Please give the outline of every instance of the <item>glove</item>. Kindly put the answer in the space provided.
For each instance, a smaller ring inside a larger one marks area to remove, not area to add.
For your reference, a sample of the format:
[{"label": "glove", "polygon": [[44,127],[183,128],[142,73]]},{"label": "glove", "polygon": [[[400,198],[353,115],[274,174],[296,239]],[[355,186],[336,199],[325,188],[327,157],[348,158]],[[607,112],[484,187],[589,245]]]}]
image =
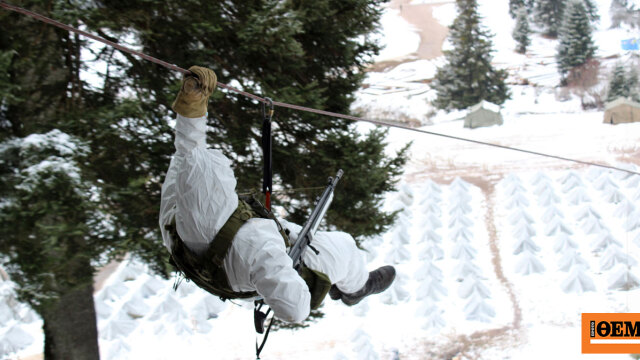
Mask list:
[{"label": "glove", "polygon": [[184,76],[181,89],[172,105],[172,109],[177,113],[188,118],[196,118],[205,116],[207,112],[207,108],[208,98],[215,89],[217,82],[216,74],[211,70],[203,67],[193,66],[188,69],[192,74]]}]

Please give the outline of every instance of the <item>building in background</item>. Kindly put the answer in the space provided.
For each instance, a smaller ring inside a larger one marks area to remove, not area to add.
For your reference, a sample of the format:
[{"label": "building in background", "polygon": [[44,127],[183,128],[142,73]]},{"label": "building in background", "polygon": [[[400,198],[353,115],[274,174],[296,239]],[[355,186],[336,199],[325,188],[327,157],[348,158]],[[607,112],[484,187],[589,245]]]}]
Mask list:
[{"label": "building in background", "polygon": [[630,99],[622,97],[620,97],[615,100],[610,102],[605,105],[604,119],[603,123],[613,124],[637,122],[640,122],[640,103],[635,102]]},{"label": "building in background", "polygon": [[481,101],[481,102],[469,108],[467,115],[465,116],[464,125],[465,128],[473,128],[490,126],[495,125],[503,125],[503,118],[501,114],[499,105],[494,104],[486,101]]}]

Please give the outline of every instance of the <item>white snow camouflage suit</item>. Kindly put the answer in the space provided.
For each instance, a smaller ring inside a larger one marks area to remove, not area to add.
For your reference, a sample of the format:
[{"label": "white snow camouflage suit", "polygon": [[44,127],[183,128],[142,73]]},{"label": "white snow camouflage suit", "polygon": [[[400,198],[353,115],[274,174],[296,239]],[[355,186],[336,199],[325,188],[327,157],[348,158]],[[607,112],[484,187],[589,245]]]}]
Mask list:
[{"label": "white snow camouflage suit", "polygon": [[[188,248],[197,253],[202,253],[238,206],[238,199],[235,190],[236,182],[230,161],[218,150],[206,148],[206,117],[188,118],[177,114],[175,143],[176,151],[171,161],[162,189],[160,216],[160,225],[165,246],[171,251],[171,237],[165,225],[171,224],[174,219],[178,234]],[[273,220],[252,217],[241,227],[235,236],[230,250],[224,260],[224,266],[231,288],[237,292],[256,291],[273,310],[276,317],[287,322],[301,322],[309,315],[311,295],[305,282],[292,267],[292,261],[287,254],[283,240]],[[344,293],[353,293],[363,288],[368,278],[363,252],[357,248],[352,237],[344,232],[317,232],[312,245],[320,252],[306,251],[303,261],[308,267],[323,273]],[[280,219],[282,225],[289,230],[294,240],[302,227]]]}]

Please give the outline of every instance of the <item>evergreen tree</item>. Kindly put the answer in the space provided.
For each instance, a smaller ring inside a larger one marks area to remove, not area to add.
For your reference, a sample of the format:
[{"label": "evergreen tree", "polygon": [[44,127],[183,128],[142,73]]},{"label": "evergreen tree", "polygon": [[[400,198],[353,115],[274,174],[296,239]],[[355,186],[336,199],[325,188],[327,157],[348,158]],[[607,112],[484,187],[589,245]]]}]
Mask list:
[{"label": "evergreen tree", "polygon": [[640,102],[640,77],[636,68],[630,68],[627,79],[627,88],[629,89],[629,93],[628,97],[637,102]]},{"label": "evergreen tree", "polygon": [[443,52],[448,63],[437,70],[433,87],[437,92],[437,97],[433,104],[440,109],[463,109],[476,104],[483,100],[501,104],[510,96],[505,81],[507,74],[506,70],[494,69],[491,63],[492,42],[490,33],[481,26],[476,0],[456,0],[458,15],[450,27],[449,39],[453,46],[453,50]]},{"label": "evergreen tree", "polygon": [[607,94],[607,102],[612,101],[620,97],[627,97],[628,95],[625,88],[626,86],[626,72],[624,66],[620,63],[618,63],[615,68],[611,79],[609,83]]},{"label": "evergreen tree", "polygon": [[[93,181],[90,173],[82,169],[82,163],[88,160],[88,147],[76,138],[55,129],[45,134],[33,134],[25,138],[16,138],[3,142],[0,147],[0,164],[3,208],[0,214],[0,231],[4,234],[0,244],[0,252],[7,256],[7,269],[16,285],[19,297],[30,305],[44,320],[46,358],[98,358],[96,318],[93,308],[93,274],[91,261],[96,259],[107,250],[115,236],[113,224],[101,209],[104,196]],[[90,341],[73,342],[79,335],[86,336]],[[73,316],[69,316],[69,311],[74,311]]]},{"label": "evergreen tree", "polygon": [[595,4],[593,0],[583,0],[585,8],[587,12],[589,19],[591,22],[595,22],[599,21],[600,17],[598,13],[598,9],[597,4]]},{"label": "evergreen tree", "polygon": [[544,34],[551,37],[557,37],[562,24],[564,8],[565,8],[565,0],[536,0],[534,7],[534,18],[537,24],[542,27]]},{"label": "evergreen tree", "polygon": [[628,0],[612,0],[610,7],[611,28],[618,28],[622,23],[627,24],[635,26],[634,18],[638,18],[639,10],[635,10],[633,6],[629,4]]},{"label": "evergreen tree", "polygon": [[558,68],[564,82],[566,82],[567,74],[573,69],[583,65],[594,56],[595,51],[597,49],[592,39],[592,30],[584,3],[580,0],[574,0],[569,2],[567,10],[567,16],[560,33],[559,38],[560,41],[557,50],[556,58],[558,62]]},{"label": "evergreen tree", "polygon": [[509,13],[512,18],[517,18],[520,9],[524,9],[529,13],[531,12],[533,8],[534,0],[509,0]]},{"label": "evergreen tree", "polygon": [[[565,16],[565,12],[568,2],[565,0],[534,0],[534,18],[537,24],[542,27],[544,34],[553,38],[557,37],[563,25]],[[582,2],[586,9],[590,21],[595,22],[599,20],[599,17],[597,5],[591,0],[578,0]]]},{"label": "evergreen tree", "polygon": [[623,64],[621,63],[617,63],[608,87],[606,102],[609,102],[615,100],[620,97],[630,98],[636,101],[640,101],[640,94],[638,90],[638,73],[633,67],[627,72]]},{"label": "evergreen tree", "polygon": [[516,25],[513,31],[512,35],[514,39],[517,43],[516,51],[522,54],[526,53],[527,48],[531,43],[530,37],[531,31],[529,24],[528,18],[528,14],[526,10],[521,8],[518,12],[516,20]]},{"label": "evergreen tree", "polygon": [[[67,325],[74,322],[96,326],[91,288],[95,265],[128,252],[148,262],[155,271],[166,275],[170,271],[165,262],[168,255],[161,242],[157,224],[161,185],[173,151],[170,107],[179,86],[179,74],[108,47],[91,47],[77,35],[37,22],[22,15],[3,11],[0,17],[0,146],[3,150],[0,165],[0,230],[0,252],[13,279],[23,279],[18,290],[22,299],[32,304],[44,319],[45,359],[98,358],[95,332]],[[280,100],[347,114],[369,60],[380,48],[365,36],[377,28],[382,0],[204,1],[179,2],[153,0],[78,2],[34,0],[25,7],[77,27],[81,22],[87,29],[118,43],[133,37],[143,52],[185,67],[195,64],[215,69],[221,82],[234,82],[239,88]],[[274,129],[274,183],[286,190],[324,185],[326,178],[342,167],[346,173],[327,218],[327,225],[352,233],[359,238],[381,232],[391,224],[395,215],[379,209],[385,192],[391,190],[406,160],[405,148],[392,158],[384,154],[386,131],[376,130],[361,136],[350,122],[277,108]],[[209,111],[209,143],[234,160],[239,192],[260,187],[262,154],[259,148],[260,106],[241,96],[217,91],[213,97]],[[56,129],[87,150],[75,155],[51,155],[56,146],[37,148],[25,158],[19,147],[33,134],[48,134]],[[61,170],[42,178],[43,185],[25,190],[22,174],[46,162],[49,156],[58,156],[62,164],[74,164],[79,181],[66,178]],[[318,192],[306,190],[275,198],[275,205],[284,206],[293,221],[304,221]],[[87,84],[82,75],[87,66],[79,57],[83,50],[93,53],[96,59],[107,66],[99,84]],[[96,215],[111,225],[107,230],[98,227]],[[56,188],[44,186],[51,178]],[[71,262],[61,266],[62,258]]]}]

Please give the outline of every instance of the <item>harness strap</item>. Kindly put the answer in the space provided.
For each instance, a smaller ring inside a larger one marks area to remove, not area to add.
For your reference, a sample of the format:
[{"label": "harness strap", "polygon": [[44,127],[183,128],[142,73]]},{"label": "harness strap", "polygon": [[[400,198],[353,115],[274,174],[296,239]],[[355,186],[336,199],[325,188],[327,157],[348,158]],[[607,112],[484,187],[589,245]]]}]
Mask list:
[{"label": "harness strap", "polygon": [[258,200],[252,197],[240,197],[237,208],[216,235],[204,254],[197,254],[186,246],[177,232],[175,221],[165,227],[170,233],[173,240],[170,259],[170,263],[176,267],[188,279],[192,281],[199,287],[224,300],[239,298],[244,299],[258,297],[257,292],[237,292],[233,290],[229,282],[227,274],[224,268],[224,259],[229,252],[235,236],[243,224],[251,218],[265,218],[274,220],[286,246],[288,246],[288,238],[283,228],[272,213],[266,210]]},{"label": "harness strap", "polygon": [[204,258],[209,259],[216,265],[222,268],[224,259],[230,250],[233,239],[243,224],[248,220],[254,217],[260,217],[253,212],[251,208],[246,202],[239,200],[238,207],[216,235],[214,239],[210,244]]}]

